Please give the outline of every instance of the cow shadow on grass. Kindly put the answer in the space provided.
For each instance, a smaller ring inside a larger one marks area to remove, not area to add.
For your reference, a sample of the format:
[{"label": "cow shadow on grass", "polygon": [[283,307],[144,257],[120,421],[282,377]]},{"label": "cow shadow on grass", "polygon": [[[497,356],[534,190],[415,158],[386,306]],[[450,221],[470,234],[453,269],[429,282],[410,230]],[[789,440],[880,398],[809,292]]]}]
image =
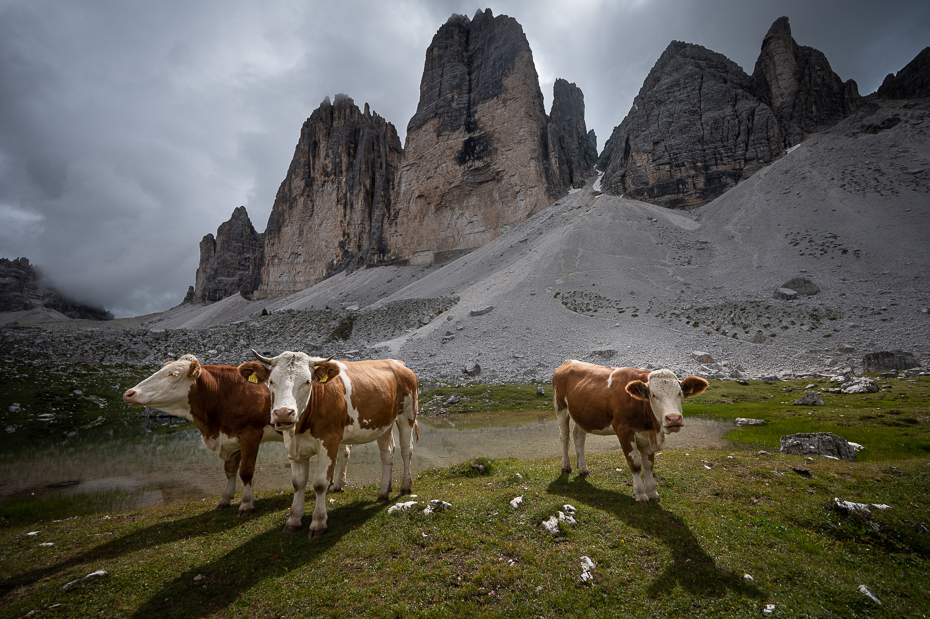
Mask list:
[{"label": "cow shadow on grass", "polygon": [[680,517],[655,503],[639,504],[629,494],[595,487],[582,477],[571,478],[565,473],[547,486],[547,493],[568,498],[606,512],[648,536],[662,542],[668,548],[673,561],[651,584],[648,591],[650,596],[657,597],[672,591],[677,584],[692,594],[720,597],[728,591],[751,598],[763,598],[764,594],[754,585],[735,573],[720,569],[712,558],[702,547],[692,531]]},{"label": "cow shadow on grass", "polygon": [[[130,530],[118,538],[50,566],[32,570],[0,580],[0,600],[16,588],[74,569],[84,564],[89,571],[97,569],[97,563],[181,540],[201,537],[205,538],[238,526],[243,522],[237,515],[235,508],[220,510],[208,510],[189,517],[159,523],[139,529]],[[291,505],[292,496],[288,494],[262,499],[258,504],[258,511],[262,513],[282,511]],[[86,573],[68,575],[76,579]]]},{"label": "cow shadow on grass", "polygon": [[328,532],[320,538],[307,540],[307,523],[294,535],[282,533],[280,523],[275,523],[274,527],[248,539],[241,545],[222,556],[205,564],[186,570],[151,596],[131,617],[141,619],[153,618],[162,619],[212,615],[225,609],[242,597],[247,597],[253,588],[264,580],[285,577],[290,573],[313,563],[323,556],[346,535],[386,509],[389,504],[383,501],[359,501],[328,510]]}]

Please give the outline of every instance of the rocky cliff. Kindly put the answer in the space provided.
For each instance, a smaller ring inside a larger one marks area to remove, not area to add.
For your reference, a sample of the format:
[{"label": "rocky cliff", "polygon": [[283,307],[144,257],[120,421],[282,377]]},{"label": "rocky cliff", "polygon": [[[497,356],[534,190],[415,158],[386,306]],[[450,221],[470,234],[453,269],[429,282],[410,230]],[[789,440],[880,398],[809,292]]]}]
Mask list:
[{"label": "rocky cliff", "polygon": [[844,119],[857,109],[860,103],[857,85],[853,80],[842,81],[832,70],[824,54],[816,49],[798,45],[792,37],[788,17],[782,17],[775,21],[763,40],[762,48],[752,75],[752,93],[771,108],[778,117],[784,148],[798,144],[810,133],[824,130]]},{"label": "rocky cliff", "polygon": [[608,192],[673,208],[694,208],[711,201],[812,133],[833,126],[857,108],[860,100],[855,81],[842,82],[819,50],[798,46],[791,36],[787,18],[779,18],[766,34],[752,77],[723,55],[692,44],[672,41],[648,75],[627,116],[613,132],[598,161],[598,168],[606,172],[601,186]]},{"label": "rocky cliff", "polygon": [[231,219],[219,226],[216,237],[212,234],[205,235],[200,244],[200,262],[196,274],[195,285],[189,289],[185,302],[202,303],[210,303],[221,300],[231,295],[241,292],[248,296],[259,286],[264,253],[264,235],[256,232],[243,205],[234,210]]},{"label": "rocky cliff", "polygon": [[900,71],[896,74],[888,74],[877,92],[879,97],[890,99],[909,99],[930,97],[930,47],[926,47],[909,63]]},{"label": "rocky cliff", "polygon": [[12,260],[0,257],[0,312],[24,311],[39,308],[45,308],[57,311],[69,318],[99,320],[111,320],[114,316],[105,309],[81,304],[63,296],[42,278],[41,272],[32,266],[27,258],[22,257]]},{"label": "rocky cliff", "polygon": [[253,295],[259,298],[281,296],[301,290],[339,271],[352,270],[383,259],[387,252],[385,233],[386,223],[394,211],[395,178],[402,156],[402,148],[394,126],[365,106],[363,113],[349,96],[337,95],[332,103],[327,98],[303,125],[291,164],[277,194],[264,235],[264,259],[260,281]]},{"label": "rocky cliff", "polygon": [[553,91],[553,101],[548,122],[551,163],[550,167],[559,173],[559,187],[582,187],[587,176],[591,173],[597,160],[597,146],[594,131],[587,131],[585,121],[584,95],[576,85],[563,79],[556,79]]},{"label": "rocky cliff", "polygon": [[674,41],[666,49],[648,75],[630,111],[608,140],[597,167],[605,172],[601,185],[607,192],[672,208],[692,208],[707,203],[777,156],[781,148],[779,128],[772,110],[752,94],[750,77],[737,65],[722,55],[697,45]]},{"label": "rocky cliff", "polygon": [[[559,170],[559,166],[575,151],[585,152],[586,131],[581,144],[566,144],[563,153],[554,152],[531,49],[520,25],[511,17],[478,10],[473,19],[455,14],[438,30],[427,51],[417,111],[408,124],[403,164],[399,172],[397,208],[388,228],[388,257],[416,264],[440,262],[481,246],[553,201],[584,173],[582,169]],[[564,117],[554,134],[575,137],[577,122]],[[564,112],[573,111],[567,101]]]}]

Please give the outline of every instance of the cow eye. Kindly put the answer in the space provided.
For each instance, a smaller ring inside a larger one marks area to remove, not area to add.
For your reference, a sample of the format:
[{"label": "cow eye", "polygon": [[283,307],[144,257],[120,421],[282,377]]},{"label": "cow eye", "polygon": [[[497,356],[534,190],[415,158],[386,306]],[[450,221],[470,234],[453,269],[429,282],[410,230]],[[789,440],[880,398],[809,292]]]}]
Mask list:
[{"label": "cow eye", "polygon": [[306,379],[305,385],[310,385],[312,383],[312,379],[308,379],[307,381]]},{"label": "cow eye", "polygon": [[275,384],[276,383],[272,380],[270,380],[268,381],[270,386],[274,386]]},{"label": "cow eye", "polygon": [[179,374],[179,372],[175,371],[168,373],[168,376],[173,377],[177,377]]}]

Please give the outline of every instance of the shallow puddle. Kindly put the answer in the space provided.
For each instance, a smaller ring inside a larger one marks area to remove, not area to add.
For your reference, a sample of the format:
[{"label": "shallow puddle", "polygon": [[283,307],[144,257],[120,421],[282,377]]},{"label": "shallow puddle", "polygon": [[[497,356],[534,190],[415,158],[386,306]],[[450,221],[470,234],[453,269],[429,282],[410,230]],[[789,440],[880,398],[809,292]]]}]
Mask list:
[{"label": "shallow puddle", "polygon": [[[86,429],[76,434],[65,433],[63,440],[46,437],[31,449],[6,450],[0,458],[0,498],[19,495],[53,496],[118,490],[132,495],[136,507],[196,499],[216,501],[226,483],[221,460],[203,446],[198,431],[189,423],[151,430],[140,417],[136,425],[132,412],[121,413],[125,428],[116,432],[99,427]],[[474,457],[526,459],[556,457],[561,453],[558,425],[554,413],[531,412],[469,413],[419,418],[419,441],[415,444],[412,462],[413,475],[428,468],[451,466]],[[271,443],[261,446],[255,477],[255,490],[291,490],[291,478],[283,443]],[[683,431],[669,436],[663,450],[727,446],[722,434],[732,428],[731,424],[689,417]],[[361,486],[380,483],[380,459],[376,443],[353,446],[347,476],[350,485]],[[617,467],[624,466],[617,438],[588,435],[586,453],[617,452]],[[398,488],[402,467],[399,448],[395,450],[394,487]],[[574,463],[574,446],[569,447]]]}]

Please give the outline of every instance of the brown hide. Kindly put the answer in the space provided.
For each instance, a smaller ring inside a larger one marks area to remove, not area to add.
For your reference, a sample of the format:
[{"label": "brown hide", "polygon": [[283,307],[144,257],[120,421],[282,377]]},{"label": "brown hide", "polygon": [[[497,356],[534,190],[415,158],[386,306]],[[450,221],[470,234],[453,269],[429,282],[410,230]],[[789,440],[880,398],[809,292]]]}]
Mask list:
[{"label": "brown hide", "polygon": [[244,379],[235,366],[198,365],[198,375],[189,392],[188,399],[193,419],[199,431],[207,438],[216,438],[220,432],[232,437],[256,437],[259,442],[270,419],[271,400],[269,392],[263,384],[253,384]]},{"label": "brown hide", "polygon": [[[417,390],[417,379],[414,373],[398,362],[389,360],[370,360],[358,362],[340,362],[346,365],[345,373],[351,384],[351,405],[358,411],[359,423],[363,429],[389,427],[403,411],[403,401],[409,394],[416,398]],[[298,422],[295,433],[309,432],[314,437],[323,440],[330,437],[342,437],[345,427],[354,422],[348,413],[345,401],[346,388],[341,368],[335,362],[324,362],[315,368],[311,394],[307,409]]]},{"label": "brown hide", "polygon": [[661,428],[660,422],[656,420],[648,401],[635,398],[626,389],[627,384],[633,381],[647,382],[650,372],[631,368],[613,368],[575,361],[567,361],[554,371],[553,386],[558,410],[569,409],[572,419],[588,433],[613,427],[619,438],[631,440],[634,432],[658,432]]}]

